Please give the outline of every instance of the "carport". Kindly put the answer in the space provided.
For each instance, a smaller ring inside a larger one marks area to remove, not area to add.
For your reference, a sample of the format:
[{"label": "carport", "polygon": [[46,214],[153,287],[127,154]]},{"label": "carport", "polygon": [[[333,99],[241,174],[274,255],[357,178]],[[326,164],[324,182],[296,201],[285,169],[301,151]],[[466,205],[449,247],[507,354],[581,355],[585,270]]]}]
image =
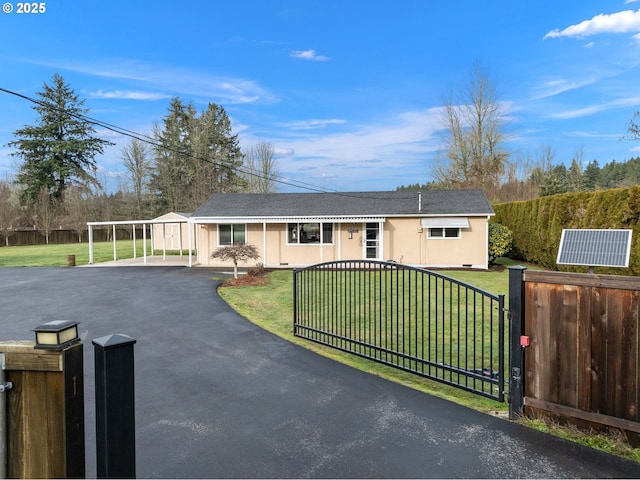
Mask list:
[{"label": "carport", "polygon": [[[94,262],[93,245],[93,229],[96,227],[111,227],[113,232],[113,260],[117,262],[116,233],[116,226],[130,226],[132,232],[133,252],[134,258],[138,258],[136,242],[136,226],[142,226],[143,253],[142,251],[143,264],[147,264],[147,226],[162,225],[162,245],[163,259],[166,259],[167,243],[166,224],[181,224],[194,225],[187,228],[187,238],[183,240],[182,228],[179,229],[179,255],[183,256],[183,249],[185,240],[189,259],[188,266],[192,267],[192,252],[198,248],[197,236],[195,233],[195,224],[190,224],[187,218],[175,218],[171,219],[139,220],[111,221],[88,222],[89,263],[91,266]],[[153,247],[158,240],[155,236],[155,228],[150,228],[150,237],[152,246],[150,256],[154,256],[154,252]]]}]

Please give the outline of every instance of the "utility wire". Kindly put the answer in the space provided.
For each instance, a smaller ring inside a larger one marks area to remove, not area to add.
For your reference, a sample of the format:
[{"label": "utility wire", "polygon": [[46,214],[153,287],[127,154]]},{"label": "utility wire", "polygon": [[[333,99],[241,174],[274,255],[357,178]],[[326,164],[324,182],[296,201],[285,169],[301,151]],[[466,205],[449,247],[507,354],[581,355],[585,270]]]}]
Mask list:
[{"label": "utility wire", "polygon": [[[48,103],[8,89],[0,87],[0,92],[12,95],[38,105],[44,108],[60,112],[82,121],[105,129],[110,131],[139,141],[152,146],[158,149],[163,149],[173,153],[184,155],[184,152],[174,146],[170,146],[160,143],[156,138],[90,117],[86,115],[72,112]],[[272,181],[276,183],[319,193],[327,193],[342,196],[375,200],[385,200],[381,197],[373,197],[351,194],[334,190],[327,190],[322,187],[301,181],[293,182],[274,177],[266,177],[258,173],[250,171],[238,166],[225,165],[224,161],[213,161],[207,158],[188,153],[187,157],[231,170],[235,170],[241,174],[254,176],[261,179]],[[408,197],[406,198],[414,198],[414,196]]]}]

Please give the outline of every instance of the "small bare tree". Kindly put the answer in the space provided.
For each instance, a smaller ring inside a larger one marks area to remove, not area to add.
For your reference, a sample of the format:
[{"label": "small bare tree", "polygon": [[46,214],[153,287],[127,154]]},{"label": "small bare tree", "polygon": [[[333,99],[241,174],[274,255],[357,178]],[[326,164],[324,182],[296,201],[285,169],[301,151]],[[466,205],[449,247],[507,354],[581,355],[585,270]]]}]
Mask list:
[{"label": "small bare tree", "polygon": [[245,262],[250,259],[259,259],[260,256],[255,246],[248,244],[235,244],[221,247],[212,253],[212,258],[216,258],[225,261],[232,260],[234,265],[234,278],[238,279],[238,262]]},{"label": "small bare tree", "polygon": [[122,148],[121,153],[122,160],[124,165],[127,170],[127,176],[131,182],[132,187],[135,200],[134,211],[134,216],[138,217],[142,216],[144,208],[148,195],[148,188],[151,172],[151,163],[149,159],[149,150],[146,144],[136,138],[132,138],[129,144]]},{"label": "small bare tree", "polygon": [[0,233],[4,238],[5,246],[9,246],[9,237],[15,233],[15,229],[21,216],[21,212],[18,201],[18,195],[15,193],[11,182],[7,180],[6,181],[0,180]]},{"label": "small bare tree", "polygon": [[49,239],[53,224],[57,216],[59,210],[59,206],[57,201],[50,193],[46,187],[42,187],[36,201],[32,206],[32,209],[34,213],[34,219],[40,231],[45,237],[45,241],[48,246],[49,243]]},{"label": "small bare tree", "polygon": [[248,193],[272,193],[276,191],[277,187],[276,182],[279,175],[275,150],[271,144],[266,142],[260,142],[249,148],[244,157],[244,176],[247,186]]}]

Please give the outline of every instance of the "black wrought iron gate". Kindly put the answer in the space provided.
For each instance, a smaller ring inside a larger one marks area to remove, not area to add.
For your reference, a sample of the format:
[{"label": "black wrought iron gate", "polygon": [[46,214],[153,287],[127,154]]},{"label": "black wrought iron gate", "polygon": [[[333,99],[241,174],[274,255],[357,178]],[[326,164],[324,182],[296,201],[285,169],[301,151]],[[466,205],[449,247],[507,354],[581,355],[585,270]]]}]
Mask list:
[{"label": "black wrought iron gate", "polygon": [[495,295],[435,272],[394,263],[368,260],[323,263],[294,271],[294,334],[298,336],[411,372],[504,402],[505,327],[504,314],[504,295]]}]

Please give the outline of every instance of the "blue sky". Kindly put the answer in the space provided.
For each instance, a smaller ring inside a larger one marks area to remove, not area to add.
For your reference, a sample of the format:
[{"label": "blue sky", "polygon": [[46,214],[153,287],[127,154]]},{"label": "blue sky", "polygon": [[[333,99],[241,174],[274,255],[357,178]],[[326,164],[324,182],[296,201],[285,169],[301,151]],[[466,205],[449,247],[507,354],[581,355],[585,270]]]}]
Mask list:
[{"label": "blue sky", "polygon": [[[514,161],[539,158],[542,147],[552,147],[557,163],[567,163],[581,149],[584,161],[623,161],[640,154],[640,143],[622,139],[629,121],[640,106],[640,2],[626,0],[513,1],[375,0],[275,0],[193,1],[52,0],[44,2],[45,13],[18,14],[18,2],[8,2],[13,12],[0,14],[0,87],[33,97],[57,71],[85,101],[92,117],[137,132],[150,133],[154,122],[161,121],[173,96],[192,101],[201,110],[210,102],[224,106],[244,149],[262,140],[275,147],[281,176],[293,184],[309,184],[327,190],[394,190],[397,186],[431,180],[433,163],[442,144],[440,108],[447,90],[460,88],[476,63],[484,65],[495,83],[505,114],[506,145]],[[16,172],[16,161],[6,146],[15,130],[36,120],[30,102],[0,92],[0,176]],[[123,170],[120,150],[129,139],[102,130],[99,134],[118,144],[98,159],[101,179],[114,189]]]}]

